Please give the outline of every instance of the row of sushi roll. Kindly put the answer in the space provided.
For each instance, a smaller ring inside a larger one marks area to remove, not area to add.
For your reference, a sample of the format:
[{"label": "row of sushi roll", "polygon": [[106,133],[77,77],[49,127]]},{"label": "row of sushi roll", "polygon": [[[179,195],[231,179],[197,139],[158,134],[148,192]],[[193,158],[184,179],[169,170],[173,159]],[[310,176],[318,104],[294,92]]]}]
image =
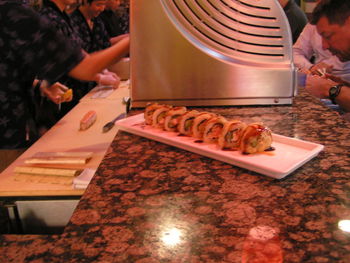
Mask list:
[{"label": "row of sushi roll", "polygon": [[174,107],[169,105],[154,103],[148,103],[145,109],[144,116],[145,124],[167,131],[178,132],[183,135],[194,137],[198,141],[202,141],[208,143],[217,143],[221,149],[238,150],[245,154],[257,153],[267,151],[273,150],[272,143],[272,131],[261,123],[253,123],[248,125],[240,120],[228,120],[222,116],[208,112],[200,112],[196,110],[189,110],[185,107]]}]

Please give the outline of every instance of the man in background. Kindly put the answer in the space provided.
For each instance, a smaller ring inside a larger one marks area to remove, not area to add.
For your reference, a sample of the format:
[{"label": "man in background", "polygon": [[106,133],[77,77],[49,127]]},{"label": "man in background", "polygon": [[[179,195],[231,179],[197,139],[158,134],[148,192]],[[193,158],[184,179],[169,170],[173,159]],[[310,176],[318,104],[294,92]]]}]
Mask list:
[{"label": "man in background", "polygon": [[326,74],[330,74],[338,77],[346,81],[350,82],[350,61],[342,62],[328,50],[322,47],[322,37],[318,34],[316,26],[308,23],[300,35],[297,41],[293,46],[293,57],[295,66],[302,72],[306,74],[321,75]]},{"label": "man in background", "polygon": [[[322,0],[313,11],[311,23],[316,25],[317,31],[322,36],[322,47],[329,50],[333,55],[337,56],[340,61],[345,62],[350,60],[350,0]],[[338,104],[345,112],[350,112],[350,84],[340,79],[335,78],[326,74],[326,77],[312,76],[308,76],[306,83],[306,90],[315,96],[322,99],[329,98],[334,104]]]},{"label": "man in background", "polygon": [[120,19],[117,14],[116,12],[118,9],[120,5],[120,0],[107,0],[106,4],[105,9],[100,15],[100,17],[103,21],[105,25],[107,31],[110,37],[115,37],[123,34],[120,27],[119,28],[120,23]]},{"label": "man in background", "polygon": [[82,41],[82,48],[89,53],[95,52],[106,48],[111,46],[110,38],[103,21],[99,16],[104,10],[107,2],[107,0],[88,0],[81,5],[71,14],[71,18],[76,28],[76,31]]}]

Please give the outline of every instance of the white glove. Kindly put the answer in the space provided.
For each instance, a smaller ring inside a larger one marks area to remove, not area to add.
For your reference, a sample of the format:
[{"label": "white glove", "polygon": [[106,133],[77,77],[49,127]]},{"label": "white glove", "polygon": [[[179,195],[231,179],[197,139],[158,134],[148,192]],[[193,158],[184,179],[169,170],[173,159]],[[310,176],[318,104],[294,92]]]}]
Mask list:
[{"label": "white glove", "polygon": [[120,79],[115,73],[111,72],[105,70],[103,73],[99,74],[98,79],[98,85],[101,86],[111,86],[115,89],[117,89],[118,88],[120,83]]}]

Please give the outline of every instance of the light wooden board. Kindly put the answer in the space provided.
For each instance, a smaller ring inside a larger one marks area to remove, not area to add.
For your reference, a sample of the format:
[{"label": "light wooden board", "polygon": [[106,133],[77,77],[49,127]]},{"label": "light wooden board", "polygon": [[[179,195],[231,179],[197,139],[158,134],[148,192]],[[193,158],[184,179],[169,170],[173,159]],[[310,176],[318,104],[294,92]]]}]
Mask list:
[{"label": "light wooden board", "polygon": [[[66,115],[54,126],[5,170],[0,175],[0,196],[57,196],[74,195],[79,196],[83,194],[84,190],[78,189],[74,189],[72,185],[31,182],[19,180],[15,180],[14,168],[18,166],[26,166],[23,161],[38,152],[63,152],[67,151],[76,152],[94,152],[93,156],[87,164],[71,166],[62,166],[62,168],[68,168],[79,169],[90,168],[97,169],[105,154],[109,146],[117,133],[117,127],[113,127],[108,133],[102,133],[102,127],[121,113],[125,111],[125,106],[122,102],[122,95],[127,91],[119,89],[115,91],[120,93],[120,98],[112,99],[95,99],[83,100]],[[79,124],[80,120],[88,110],[95,110],[97,113],[97,120],[88,130],[82,131],[79,130]]]}]

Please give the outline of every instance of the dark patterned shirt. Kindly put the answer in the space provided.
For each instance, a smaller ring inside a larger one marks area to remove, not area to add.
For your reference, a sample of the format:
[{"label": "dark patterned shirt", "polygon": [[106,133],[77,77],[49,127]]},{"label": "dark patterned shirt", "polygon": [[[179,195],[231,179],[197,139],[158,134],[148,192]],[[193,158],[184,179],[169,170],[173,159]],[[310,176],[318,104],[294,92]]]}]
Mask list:
[{"label": "dark patterned shirt", "polygon": [[[61,83],[72,89],[73,89],[73,100],[62,104],[60,110],[58,108],[53,102],[49,101],[45,101],[40,103],[36,112],[35,117],[38,127],[43,125],[48,128],[53,125],[69,111],[73,108],[86,93],[93,88],[97,84],[94,82],[86,82],[80,81],[66,75],[57,80]],[[55,3],[50,0],[44,0],[40,13],[44,18],[48,19],[50,24],[55,27],[57,31],[58,31],[71,40],[77,48],[82,48],[83,41],[80,38],[76,28],[73,24],[72,19],[67,14],[59,9]]]},{"label": "dark patterned shirt", "polygon": [[56,5],[55,3],[50,0],[44,0],[43,5],[40,11],[40,14],[48,19],[50,24],[56,28],[59,31],[73,42],[77,47],[81,48],[82,42],[72,23],[70,18],[66,13],[61,11]]},{"label": "dark patterned shirt", "polygon": [[101,50],[107,48],[111,46],[109,39],[109,35],[107,31],[101,18],[100,17],[96,17],[92,20],[94,24],[92,31],[86,21],[86,20],[80,11],[81,10],[77,9],[72,13],[71,17],[73,21],[80,38],[81,38],[83,42],[82,45],[83,49],[89,53]]},{"label": "dark patterned shirt", "polygon": [[72,48],[72,44],[65,39],[61,34],[57,34],[48,23],[44,20],[33,10],[23,5],[19,1],[11,0],[0,0],[0,113],[0,149],[9,149],[20,148],[26,146],[25,134],[26,134],[25,128],[29,103],[29,93],[35,76],[38,75],[52,83],[68,72],[84,58],[81,50]]},{"label": "dark patterned shirt", "polygon": [[119,23],[118,27],[120,30],[121,34],[124,34],[129,33],[129,17],[130,1],[128,0],[124,0],[120,5],[117,10],[116,13],[119,19]]},{"label": "dark patterned shirt", "polygon": [[104,10],[99,16],[103,21],[106,29],[108,33],[110,38],[113,37],[123,34],[122,29],[119,27],[121,23],[120,19],[114,11],[110,10]]}]

